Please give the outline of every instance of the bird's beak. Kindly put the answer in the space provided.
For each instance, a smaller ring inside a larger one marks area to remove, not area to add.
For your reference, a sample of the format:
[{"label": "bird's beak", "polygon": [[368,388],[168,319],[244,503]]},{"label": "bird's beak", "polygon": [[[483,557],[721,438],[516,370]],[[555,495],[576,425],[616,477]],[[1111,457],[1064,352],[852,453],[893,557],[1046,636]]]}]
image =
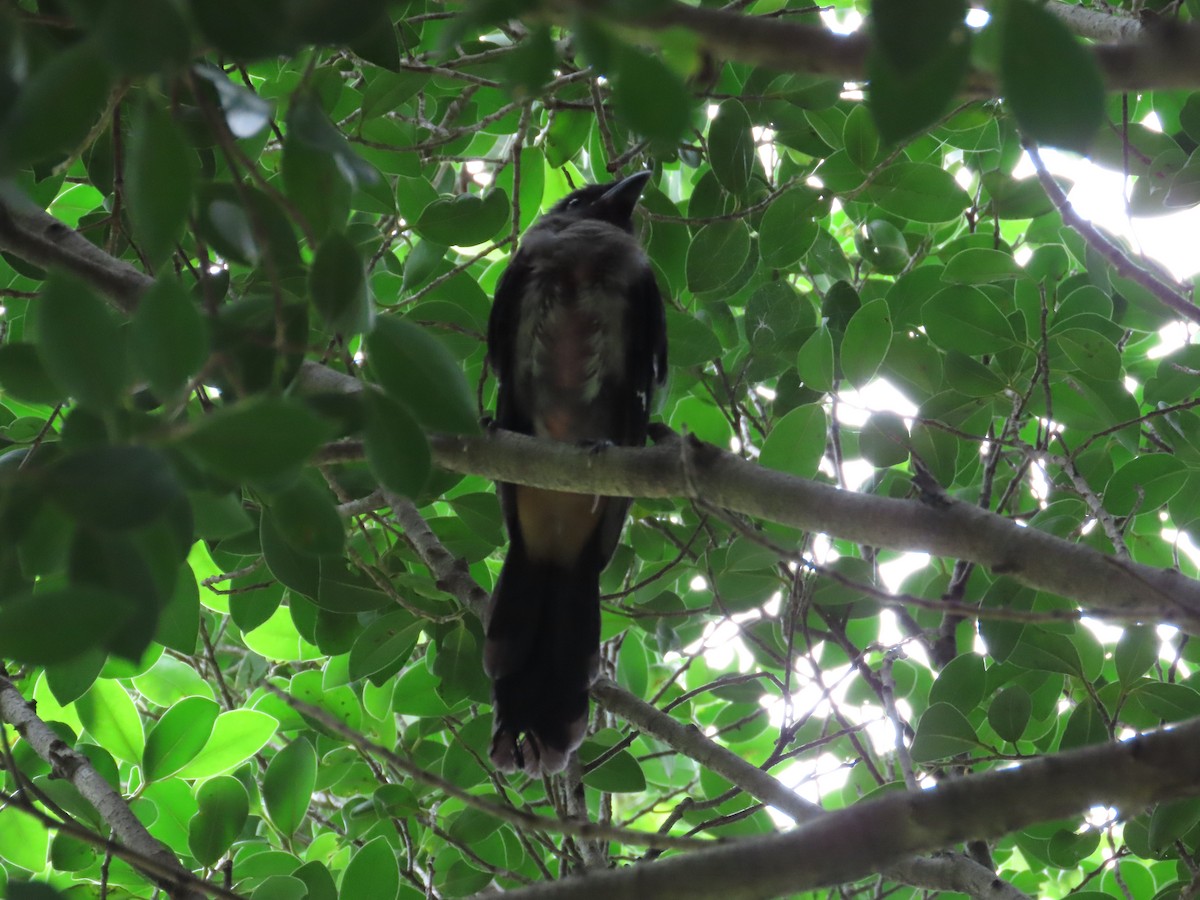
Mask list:
[{"label": "bird's beak", "polygon": [[652,177],[652,172],[647,170],[639,172],[613,184],[600,198],[594,206],[604,208],[607,214],[605,218],[618,222],[631,220],[634,209],[646,185]]}]

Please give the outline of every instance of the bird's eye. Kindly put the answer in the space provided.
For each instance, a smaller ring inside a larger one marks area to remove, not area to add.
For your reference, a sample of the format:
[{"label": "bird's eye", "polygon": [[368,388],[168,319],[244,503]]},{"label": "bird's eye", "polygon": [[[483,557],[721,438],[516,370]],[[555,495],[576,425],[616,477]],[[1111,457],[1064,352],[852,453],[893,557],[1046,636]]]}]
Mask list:
[{"label": "bird's eye", "polygon": [[567,208],[574,208],[579,206],[581,202],[581,199],[577,197],[573,197],[568,200],[567,205],[566,203]]}]

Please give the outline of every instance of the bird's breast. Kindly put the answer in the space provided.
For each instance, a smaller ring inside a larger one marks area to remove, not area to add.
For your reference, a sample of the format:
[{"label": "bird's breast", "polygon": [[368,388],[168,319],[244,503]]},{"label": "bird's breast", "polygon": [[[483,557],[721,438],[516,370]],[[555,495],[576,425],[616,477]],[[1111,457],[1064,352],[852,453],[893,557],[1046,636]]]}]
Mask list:
[{"label": "bird's breast", "polygon": [[599,402],[606,384],[624,377],[628,297],[619,272],[600,273],[586,257],[574,264],[536,267],[523,298],[517,345],[518,392],[523,408],[531,412],[536,434],[564,441],[610,440],[609,413]]}]

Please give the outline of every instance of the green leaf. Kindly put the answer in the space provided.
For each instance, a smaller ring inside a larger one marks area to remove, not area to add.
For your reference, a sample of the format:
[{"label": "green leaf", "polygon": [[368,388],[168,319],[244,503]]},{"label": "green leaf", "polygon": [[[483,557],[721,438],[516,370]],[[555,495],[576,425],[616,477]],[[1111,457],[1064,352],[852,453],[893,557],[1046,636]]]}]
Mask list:
[{"label": "green leaf", "polygon": [[269,516],[278,533],[298,552],[312,556],[339,557],[343,552],[345,541],[345,530],[332,496],[322,481],[302,477],[282,491],[271,494],[265,501],[264,518]]},{"label": "green leaf", "polygon": [[840,349],[840,361],[843,374],[855,388],[862,388],[872,380],[886,356],[891,343],[893,328],[888,305],[882,297],[860,307],[849,320]]},{"label": "green leaf", "polygon": [[1029,0],[1013,0],[1004,7],[997,24],[1000,30],[1000,80],[1005,103],[1011,106],[1021,128],[1034,141],[1083,152],[1087,150],[1104,121],[1104,85],[1093,54],[1072,35],[1063,21]]},{"label": "green leaf", "polygon": [[335,882],[327,867],[319,861],[311,861],[292,872],[292,877],[300,880],[307,886],[307,900],[338,900],[338,894]]},{"label": "green leaf", "polygon": [[452,710],[437,692],[440,682],[426,666],[409,666],[396,680],[393,693],[393,711],[401,715],[413,716],[422,718],[445,716]]},{"label": "green leaf", "polygon": [[188,825],[188,847],[193,855],[202,865],[213,866],[229,848],[240,833],[249,815],[249,799],[244,786],[236,779],[230,776],[219,776],[205,781],[196,792],[198,812]]},{"label": "green leaf", "polygon": [[881,273],[894,275],[903,272],[909,265],[912,258],[903,232],[886,220],[875,219],[869,221],[855,231],[855,247],[864,261]]},{"label": "green leaf", "polygon": [[122,761],[137,764],[141,762],[145,745],[145,739],[141,719],[132,699],[124,687],[116,681],[101,678],[75,704],[76,711],[88,732],[93,736],[98,744]]},{"label": "green leaf", "polygon": [[546,133],[545,159],[549,166],[556,169],[560,168],[576,156],[587,139],[594,117],[593,113],[579,110],[562,109],[556,111]]},{"label": "green leaf", "polygon": [[1105,508],[1115,515],[1124,516],[1136,512],[1141,513],[1154,512],[1164,505],[1183,485],[1187,477],[1186,465],[1176,456],[1163,453],[1141,455],[1131,460],[1115,472],[1105,488],[1103,498]]},{"label": "green leaf", "polygon": [[896,162],[879,173],[868,189],[868,196],[884,210],[900,217],[917,222],[934,224],[951,221],[959,217],[971,203],[970,198],[948,171],[929,163]]},{"label": "green leaf", "polygon": [[953,256],[947,264],[942,274],[942,280],[948,283],[959,284],[977,284],[999,282],[1021,277],[1024,273],[1011,254],[988,248],[973,247],[961,251]]},{"label": "green leaf", "polygon": [[1014,684],[1006,687],[999,692],[988,708],[988,722],[1001,738],[1010,742],[1016,742],[1022,737],[1029,723],[1032,709],[1032,701],[1028,692],[1023,686]]},{"label": "green leaf", "polygon": [[859,448],[863,458],[878,468],[885,468],[905,463],[908,459],[909,434],[903,420],[898,414],[888,411],[871,413],[863,427],[859,439]]},{"label": "green leaf", "polygon": [[1122,686],[1127,688],[1150,669],[1159,658],[1160,642],[1155,628],[1147,625],[1127,625],[1114,650],[1114,656],[1118,677]]},{"label": "green leaf", "polygon": [[395,610],[374,620],[365,628],[352,647],[349,658],[349,674],[352,679],[357,680],[371,676],[381,671],[396,670],[411,655],[420,632],[419,623],[415,622],[413,615],[405,610]]},{"label": "green leaf", "polygon": [[1011,346],[1015,339],[1011,326],[1005,316],[990,298],[978,288],[963,285],[945,288],[933,296],[922,308],[922,316],[928,337],[946,350],[956,350],[970,356],[997,352]]},{"label": "green leaf", "polygon": [[715,222],[705,225],[694,237],[688,251],[686,265],[686,277],[688,289],[696,294],[720,290],[735,280],[749,256],[751,244],[749,229],[741,219]]},{"label": "green leaf", "polygon": [[395,601],[382,591],[366,573],[346,565],[344,559],[328,558],[320,560],[318,589],[312,598],[319,608],[327,611],[346,614],[375,611],[393,605]]},{"label": "green leaf", "polygon": [[867,61],[869,82],[867,106],[883,138],[890,142],[902,140],[932,125],[943,114],[958,91],[969,66],[971,35],[965,25],[966,3],[960,0],[878,0],[871,6],[871,23],[874,40]]},{"label": "green leaf", "polygon": [[72,276],[56,270],[47,282],[37,306],[38,350],[47,373],[69,394],[85,405],[101,410],[113,409],[120,403],[129,379],[124,337],[115,319],[92,289]]},{"label": "green leaf", "polygon": [[296,550],[280,533],[274,517],[262,516],[259,523],[259,540],[263,560],[272,576],[281,584],[291,590],[310,598],[315,597],[319,590],[320,578],[320,562],[318,558]]},{"label": "green leaf", "polygon": [[1059,749],[1063,751],[1104,743],[1108,740],[1109,736],[1105,721],[1094,703],[1089,699],[1078,703],[1071,712],[1059,743]]},{"label": "green leaf", "polygon": [[66,393],[53,381],[42,362],[34,343],[11,342],[0,346],[0,388],[6,394],[24,402],[41,405],[56,405],[66,399]]},{"label": "green leaf", "polygon": [[107,62],[117,71],[130,76],[148,75],[186,65],[191,50],[189,30],[176,5],[155,0],[113,0],[107,5],[99,30]]},{"label": "green leaf", "polygon": [[685,367],[702,365],[721,355],[721,346],[717,337],[710,327],[697,316],[667,308],[666,313],[667,333],[672,365]]},{"label": "green leaf", "polygon": [[273,110],[272,104],[244,85],[234,83],[221,68],[206,62],[200,62],[193,67],[193,73],[211,84],[215,90],[228,127],[235,137],[241,139],[252,137],[270,125]]},{"label": "green leaf", "polygon": [[776,268],[787,268],[801,259],[813,245],[817,235],[818,227],[815,216],[818,212],[818,194],[806,186],[790,188],[773,200],[763,214],[759,229],[759,250],[762,260],[766,265]]},{"label": "green leaf", "polygon": [[221,713],[214,724],[211,736],[199,754],[178,773],[178,777],[186,779],[203,779],[231,770],[252,757],[267,744],[277,731],[279,724],[275,718],[265,713],[249,708],[240,708]]},{"label": "green leaf", "polygon": [[979,742],[974,730],[965,716],[956,708],[947,703],[935,703],[929,707],[921,717],[910,751],[914,762],[929,762],[968,753],[978,748]]},{"label": "green leaf", "polygon": [[557,57],[549,27],[543,25],[533,30],[506,58],[506,82],[513,95],[519,98],[536,96],[553,76],[553,70]]},{"label": "green leaf", "polygon": [[396,897],[399,889],[399,872],[395,852],[385,838],[381,836],[370,841],[355,853],[343,874],[339,896],[346,898],[352,897],[364,900],[391,900]]},{"label": "green leaf", "polygon": [[801,477],[810,478],[815,475],[826,448],[826,417],[824,409],[818,403],[794,408],[775,424],[763,445],[759,461],[763,466]]},{"label": "green leaf", "polygon": [[834,352],[832,335],[828,327],[823,324],[808,339],[799,351],[796,367],[799,375],[806,386],[814,390],[825,392],[832,390],[834,383]]},{"label": "green leaf", "polygon": [[658,150],[670,150],[680,141],[691,123],[691,112],[694,102],[693,96],[678,75],[658,58],[631,47],[622,47],[618,57],[618,68],[613,74],[613,101],[617,114],[629,128],[645,137]]},{"label": "green leaf", "polygon": [[157,706],[168,707],[187,697],[198,696],[214,699],[213,688],[189,665],[169,655],[162,655],[147,672],[133,678],[133,685],[146,699]]},{"label": "green leaf", "polygon": [[312,745],[305,739],[296,739],[271,759],[263,779],[262,792],[267,813],[275,827],[285,836],[291,836],[301,825],[308,811],[316,781],[317,767],[317,757]]},{"label": "green leaf", "polygon": [[[85,585],[73,585],[66,588],[7,598],[0,605],[0,657],[36,665],[46,665],[71,660],[90,648],[102,646],[123,624],[136,608],[131,599],[114,592]],[[56,623],[54,628],[46,626],[51,622]]]},{"label": "green leaf", "polygon": [[1082,664],[1078,651],[1069,638],[1061,634],[1050,632],[1037,626],[1030,625],[1024,628],[1018,641],[1008,656],[1007,662],[1026,668],[1078,676],[1082,676]]},{"label": "green leaf", "polygon": [[67,513],[80,522],[103,530],[122,530],[140,527],[182,507],[186,508],[187,499],[172,468],[160,452],[144,445],[125,447],[104,447],[72,453],[54,464],[46,473],[48,493]]},{"label": "green leaf", "polygon": [[375,476],[383,486],[411,498],[417,497],[428,479],[432,464],[431,452],[425,434],[405,408],[390,397],[371,392],[366,394],[367,424],[364,437],[367,460]]},{"label": "green leaf", "polygon": [[278,875],[270,875],[258,885],[250,896],[250,900],[305,900],[308,896],[308,886],[301,880],[292,876]]},{"label": "green leaf", "polygon": [[646,790],[646,778],[634,756],[626,748],[618,751],[594,769],[589,767],[602,755],[606,753],[619,739],[615,733],[610,730],[600,733],[585,741],[578,752],[585,770],[583,780],[585,784],[597,790],[613,793],[627,793]]},{"label": "green leaf", "polygon": [[469,247],[484,244],[491,240],[509,223],[511,208],[507,194],[503,190],[495,189],[482,198],[472,194],[462,194],[452,198],[438,198],[424,208],[414,226],[420,236],[435,243],[450,246]]},{"label": "green leaf", "polygon": [[749,184],[755,161],[755,142],[751,132],[752,124],[744,106],[737,99],[726,99],[719,105],[717,114],[710,124],[708,145],[709,157],[713,173],[722,186],[729,192],[736,195],[744,194]]},{"label": "green leaf", "polygon": [[[1105,335],[1087,328],[1065,328],[1055,332],[1050,341],[1052,354],[1051,369],[1061,368],[1076,369],[1096,379],[1112,381],[1117,379],[1121,371],[1121,355],[1115,344]],[[1066,357],[1065,365],[1060,354]]]},{"label": "green leaf", "polygon": [[1158,804],[1151,815],[1149,827],[1149,843],[1152,848],[1160,851],[1182,838],[1200,822],[1200,798],[1193,797],[1171,800]]},{"label": "green leaf", "polygon": [[1200,714],[1200,693],[1190,686],[1174,683],[1152,682],[1140,685],[1131,695],[1145,708],[1164,722],[1173,722],[1186,720]]},{"label": "green leaf", "polygon": [[178,280],[170,275],[163,275],[142,295],[130,329],[131,346],[137,365],[155,391],[164,397],[170,397],[187,384],[190,377],[199,372],[208,356],[209,340],[207,323]]},{"label": "green leaf", "polygon": [[147,736],[142,759],[143,775],[147,782],[158,780],[176,773],[195,758],[209,740],[220,709],[212,700],[205,697],[194,696],[181,699],[163,714]]},{"label": "green leaf", "polygon": [[370,330],[373,320],[373,308],[364,265],[357,248],[342,232],[332,232],[320,243],[309,276],[309,288],[315,307],[330,330],[348,336]]},{"label": "green leaf", "polygon": [[180,238],[191,207],[195,162],[195,157],[178,128],[163,109],[147,97],[137,107],[130,134],[125,168],[126,196],[133,228],[133,237],[148,263],[156,267],[169,256]]},{"label": "green leaf", "polygon": [[[0,857],[13,865],[31,872],[40,872],[45,868],[49,846],[49,830],[38,820],[13,804],[6,804],[0,811]],[[4,879],[0,878],[0,888],[5,885]]]},{"label": "green leaf", "polygon": [[33,163],[54,161],[80,148],[104,109],[109,96],[110,74],[93,41],[80,39],[70,47],[50,55],[47,62],[34,73],[17,94],[0,126],[0,173],[6,173]]},{"label": "green leaf", "polygon": [[368,365],[388,395],[402,403],[424,428],[455,434],[478,433],[478,415],[473,394],[458,363],[442,343],[427,329],[408,320],[390,316],[380,318],[367,338]]},{"label": "green leaf", "polygon": [[930,704],[939,703],[949,703],[965,715],[970,714],[982,700],[985,692],[986,676],[983,657],[977,654],[968,652],[959,655],[949,662],[938,675],[930,690],[929,697]]},{"label": "green leaf", "polygon": [[306,462],[319,445],[331,435],[332,429],[301,404],[295,401],[268,397],[243,401],[202,418],[179,442],[182,448],[204,465],[219,475],[238,481],[267,479],[285,474]]},{"label": "green leaf", "polygon": [[[991,204],[993,213],[1003,219],[1021,219],[1034,218],[1050,212],[1053,208],[1053,204],[1040,184],[1037,178],[1014,179],[1001,171],[984,172],[981,179],[985,190],[991,198]],[[1071,183],[1060,178],[1055,178],[1065,193],[1070,191]]]},{"label": "green leaf", "polygon": [[293,99],[288,111],[287,126],[288,132],[311,149],[329,156],[348,185],[352,187],[370,184],[378,178],[376,169],[360,157],[343,135],[330,121],[316,96],[305,92]]},{"label": "green leaf", "polygon": [[956,393],[971,397],[992,397],[1005,388],[1005,381],[989,367],[957,350],[950,350],[945,353],[943,368],[947,385],[952,385]]},{"label": "green leaf", "polygon": [[871,120],[868,110],[860,105],[855,107],[847,117],[843,130],[843,145],[852,163],[860,169],[865,170],[871,166],[879,150],[880,136]]}]

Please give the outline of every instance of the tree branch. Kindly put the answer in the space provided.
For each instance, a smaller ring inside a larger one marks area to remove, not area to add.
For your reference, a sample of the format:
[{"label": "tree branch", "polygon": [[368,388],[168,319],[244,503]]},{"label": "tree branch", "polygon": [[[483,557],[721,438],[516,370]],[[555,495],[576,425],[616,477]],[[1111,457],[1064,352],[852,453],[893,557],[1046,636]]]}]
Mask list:
[{"label": "tree branch", "polygon": [[[708,50],[721,58],[788,72],[828,76],[845,81],[865,82],[870,40],[864,32],[841,36],[821,27],[716,8],[688,6],[675,1],[635,20],[619,19],[619,26],[655,33],[683,27],[701,39]],[[1139,41],[1090,47],[1110,91],[1195,87],[1200,86],[1200,25],[1156,20],[1153,27],[1139,29]],[[995,97],[1000,90],[993,74],[973,69],[967,77],[960,93],[977,97]],[[571,11],[582,11],[602,17],[614,17],[606,4],[593,0],[576,0],[564,4],[564,20]],[[1128,27],[1117,31],[1128,36]],[[1088,21],[1089,28],[1100,23]],[[1111,32],[1113,23],[1105,23]]]},{"label": "tree branch", "polygon": [[757,518],[866,545],[901,551],[922,551],[949,558],[967,560],[1041,590],[1073,599],[1090,611],[1125,620],[1160,620],[1200,634],[1200,582],[1173,570],[1117,560],[1084,544],[1073,543],[969,504],[939,496],[936,501],[895,499],[848,491],[771,470],[705,444],[688,450],[686,472],[681,441],[675,440],[647,449],[613,447],[600,454],[559,442],[543,441],[512,433],[496,432],[478,437],[433,435],[431,441],[436,463],[452,471],[549,489],[638,498],[699,497],[716,506]]},{"label": "tree branch", "polygon": [[946,781],[932,790],[895,793],[834,812],[787,833],[753,838],[644,865],[591,874],[587,878],[546,883],[506,893],[513,900],[604,900],[616,896],[636,896],[645,900],[683,900],[700,894],[730,898],[764,898],[848,882],[867,876],[903,858],[970,839],[996,837],[1038,822],[1076,815],[1094,806],[1116,806],[1130,815],[1157,801],[1195,794],[1200,788],[1200,719],[1193,719],[1172,730],[1028,761],[1019,767]]},{"label": "tree branch", "polygon": [[126,801],[93,766],[87,757],[68,746],[38,715],[9,679],[0,673],[0,720],[9,722],[40,758],[50,766],[55,776],[71,783],[96,810],[120,841],[133,855],[121,855],[132,865],[140,868],[174,900],[201,900],[212,888],[184,868],[169,848],[151,835],[134,814]]},{"label": "tree branch", "polygon": [[[694,727],[684,724],[627,691],[609,679],[601,679],[592,687],[591,695],[601,706],[729,781],[744,792],[792,817],[797,822],[812,822],[826,815],[824,809],[800,797],[769,773],[757,767],[708,738]],[[1022,893],[970,858],[959,855],[930,860],[917,856],[893,862],[883,873],[890,880],[930,889],[962,891],[979,900],[1029,900]],[[480,598],[486,595],[460,562],[442,546],[411,501],[388,492],[384,498],[438,584],[456,595],[461,603],[482,616]]]},{"label": "tree branch", "polygon": [[0,250],[8,251],[29,263],[42,268],[60,268],[72,273],[103,293],[122,311],[129,314],[135,309],[138,297],[153,283],[153,279],[132,266],[104,252],[80,234],[34,204],[14,189],[0,187]]}]

